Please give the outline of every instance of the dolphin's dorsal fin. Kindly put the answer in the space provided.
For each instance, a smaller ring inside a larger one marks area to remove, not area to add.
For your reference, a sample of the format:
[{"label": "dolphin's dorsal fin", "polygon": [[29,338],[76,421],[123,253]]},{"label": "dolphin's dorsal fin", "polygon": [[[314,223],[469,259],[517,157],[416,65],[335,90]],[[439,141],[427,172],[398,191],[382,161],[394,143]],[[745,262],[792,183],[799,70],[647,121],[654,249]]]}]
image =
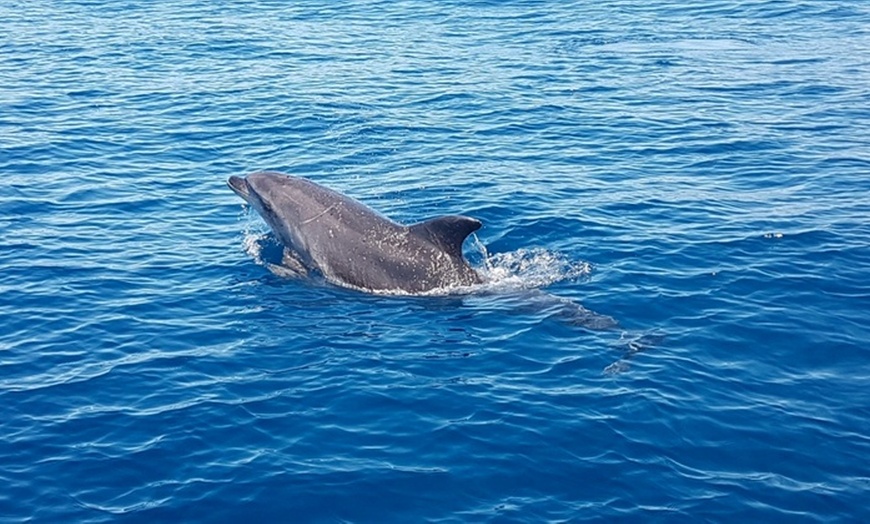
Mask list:
[{"label": "dolphin's dorsal fin", "polygon": [[408,227],[411,232],[426,239],[440,247],[451,256],[462,257],[462,245],[467,236],[481,227],[482,223],[475,219],[469,217],[454,215],[437,217]]}]

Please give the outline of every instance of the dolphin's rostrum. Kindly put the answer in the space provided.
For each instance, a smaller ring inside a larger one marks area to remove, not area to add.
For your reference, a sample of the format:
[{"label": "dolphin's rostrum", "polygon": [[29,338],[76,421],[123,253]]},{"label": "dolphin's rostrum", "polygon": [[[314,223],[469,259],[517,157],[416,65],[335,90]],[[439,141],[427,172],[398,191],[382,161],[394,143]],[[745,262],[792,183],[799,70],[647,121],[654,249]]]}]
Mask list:
[{"label": "dolphin's rostrum", "polygon": [[330,282],[368,291],[422,293],[438,289],[472,285],[481,282],[480,276],[469,266],[462,253],[462,244],[469,234],[481,227],[479,220],[462,216],[443,216],[408,226],[398,224],[357,201],[306,179],[273,172],[256,172],[244,178],[234,176],[229,178],[228,185],[260,214],[282,243],[306,270],[319,272]]}]

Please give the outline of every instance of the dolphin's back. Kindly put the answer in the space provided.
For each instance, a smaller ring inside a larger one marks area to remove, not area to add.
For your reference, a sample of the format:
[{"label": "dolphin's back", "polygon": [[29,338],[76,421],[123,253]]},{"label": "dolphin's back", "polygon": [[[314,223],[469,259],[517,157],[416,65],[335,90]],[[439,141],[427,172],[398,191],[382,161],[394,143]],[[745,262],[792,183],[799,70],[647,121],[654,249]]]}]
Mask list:
[{"label": "dolphin's back", "polygon": [[300,259],[335,283],[372,291],[399,291],[417,293],[439,288],[470,285],[480,282],[480,278],[462,257],[462,244],[467,236],[481,225],[479,221],[466,217],[456,216],[440,217],[407,227],[391,220],[356,200],[306,179],[270,172],[250,174],[246,179],[248,190],[253,196],[239,194],[254,205],[286,247],[298,253]]}]

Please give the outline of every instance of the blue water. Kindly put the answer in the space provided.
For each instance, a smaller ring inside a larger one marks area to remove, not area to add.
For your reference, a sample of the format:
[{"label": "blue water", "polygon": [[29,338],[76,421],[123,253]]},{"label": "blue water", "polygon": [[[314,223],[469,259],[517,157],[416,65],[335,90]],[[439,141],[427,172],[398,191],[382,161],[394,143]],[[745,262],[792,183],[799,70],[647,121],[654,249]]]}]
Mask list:
[{"label": "blue water", "polygon": [[[865,0],[649,1],[455,1],[249,2],[68,0],[0,3],[0,522],[544,522],[867,522],[870,518],[870,6]],[[469,294],[421,297],[379,296],[283,277],[269,269],[276,242],[259,217],[225,186],[227,177],[271,168],[311,178],[406,224],[441,214],[464,213],[485,223],[465,251],[489,283]],[[565,303],[615,318],[620,327],[600,330],[565,320]]]}]

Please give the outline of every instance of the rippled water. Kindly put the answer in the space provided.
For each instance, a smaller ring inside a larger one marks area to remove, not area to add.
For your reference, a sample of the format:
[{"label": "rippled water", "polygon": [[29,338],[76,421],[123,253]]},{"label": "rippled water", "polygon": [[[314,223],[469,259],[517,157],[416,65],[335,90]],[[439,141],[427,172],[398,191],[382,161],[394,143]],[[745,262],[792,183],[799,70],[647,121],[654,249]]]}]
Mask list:
[{"label": "rippled water", "polygon": [[[685,6],[663,1],[298,2],[0,2],[0,484],[0,521],[282,521],[287,522],[796,521],[865,522],[870,519],[870,283],[870,4],[860,0],[702,1]],[[226,186],[228,176],[271,168],[306,177],[359,199],[397,221],[409,223],[442,214],[464,213],[485,223],[465,252],[492,284],[471,294],[430,297],[377,296],[283,278],[267,269],[275,238]],[[587,329],[583,312],[616,318],[616,329]]]}]

